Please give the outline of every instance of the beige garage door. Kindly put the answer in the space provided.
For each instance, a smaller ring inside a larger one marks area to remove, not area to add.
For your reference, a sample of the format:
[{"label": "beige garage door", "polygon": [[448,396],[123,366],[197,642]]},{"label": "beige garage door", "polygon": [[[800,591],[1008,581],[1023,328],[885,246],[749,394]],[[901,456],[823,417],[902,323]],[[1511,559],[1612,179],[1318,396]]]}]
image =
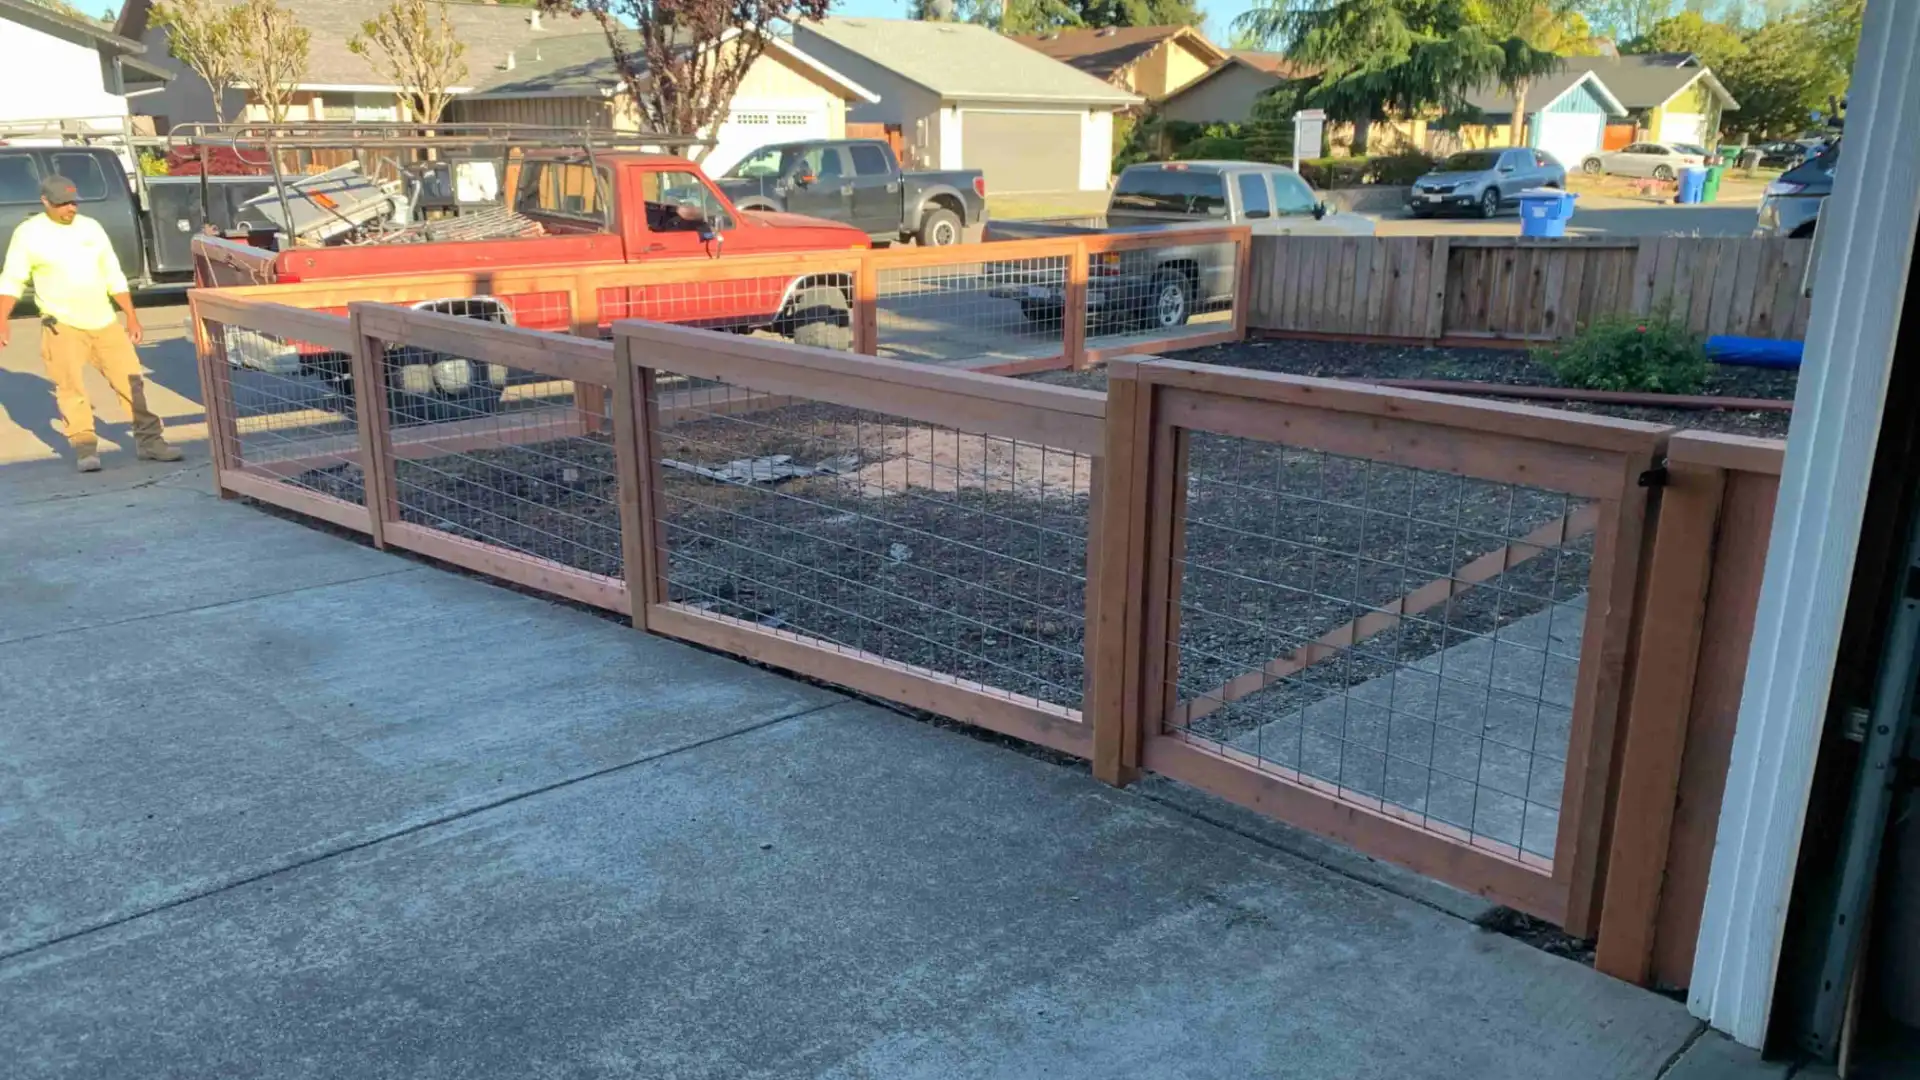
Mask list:
[{"label": "beige garage door", "polygon": [[989,193],[1068,191],[1078,189],[1081,134],[1081,119],[1078,113],[996,112],[965,110],[962,114],[962,165],[983,170]]}]

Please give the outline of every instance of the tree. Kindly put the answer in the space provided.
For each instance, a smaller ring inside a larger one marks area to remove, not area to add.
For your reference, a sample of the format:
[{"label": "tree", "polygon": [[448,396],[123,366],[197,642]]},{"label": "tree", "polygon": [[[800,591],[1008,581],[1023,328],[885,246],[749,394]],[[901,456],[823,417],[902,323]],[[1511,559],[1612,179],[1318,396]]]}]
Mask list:
[{"label": "tree", "polygon": [[1269,45],[1280,45],[1294,63],[1318,72],[1304,96],[1305,105],[1324,109],[1332,120],[1354,124],[1353,153],[1365,154],[1369,124],[1391,116],[1465,112],[1467,91],[1488,81],[1518,79],[1521,72],[1541,73],[1547,61],[1522,42],[1496,39],[1485,26],[1476,0],[1260,0],[1258,5],[1236,19],[1233,27]]},{"label": "tree", "polygon": [[235,12],[235,31],[239,36],[237,72],[239,80],[249,86],[264,108],[269,123],[285,123],[295,87],[307,70],[310,53],[310,33],[300,25],[293,12],[278,5],[275,0],[247,0]]},{"label": "tree", "polygon": [[[542,11],[593,19],[605,35],[619,78],[647,127],[659,132],[692,135],[716,130],[728,113],[733,96],[753,63],[759,58],[780,24],[824,18],[832,0],[541,0]],[[704,158],[710,147],[696,150],[696,158]]]},{"label": "tree", "polygon": [[1579,10],[1591,26],[1610,35],[1614,40],[1624,42],[1646,34],[1654,24],[1671,13],[1674,0],[1581,0]]},{"label": "tree", "polygon": [[1866,0],[1815,0],[1805,15],[1805,20],[1818,38],[1821,51],[1827,62],[1851,78],[1861,35]]},{"label": "tree", "polygon": [[1704,64],[1718,72],[1747,51],[1747,43],[1739,32],[1723,24],[1711,21],[1691,10],[1657,21],[1643,35],[1625,43],[1621,51],[1632,53],[1665,52],[1689,52],[1698,56]]},{"label": "tree", "polygon": [[1534,79],[1557,70],[1562,56],[1593,52],[1593,36],[1584,18],[1575,9],[1573,0],[1481,0],[1479,19],[1493,38],[1501,43],[1504,58],[1498,78],[1502,86],[1513,98],[1510,145],[1526,146],[1527,95]]},{"label": "tree", "polygon": [[429,124],[438,123],[452,97],[451,89],[467,75],[464,44],[459,43],[444,0],[392,0],[390,6],[362,25],[361,29],[348,43],[349,50],[376,63],[400,90],[400,99],[415,120]]},{"label": "tree", "polygon": [[152,8],[152,23],[166,28],[170,53],[198,75],[211,89],[215,122],[226,124],[225,95],[234,85],[240,63],[241,30],[238,9],[203,0],[164,0]]},{"label": "tree", "polygon": [[1806,17],[1792,18],[1764,26],[1745,39],[1743,53],[1729,61],[1719,77],[1741,107],[1725,117],[1729,130],[1753,140],[1796,135],[1808,125],[1811,111],[1826,108],[1828,96],[1844,92],[1848,74],[1821,46],[1819,30]]},{"label": "tree", "polygon": [[1198,25],[1205,19],[1192,0],[909,0],[908,17],[919,20],[968,22],[991,27],[1005,33],[1030,34],[1065,28],[1165,25]]}]

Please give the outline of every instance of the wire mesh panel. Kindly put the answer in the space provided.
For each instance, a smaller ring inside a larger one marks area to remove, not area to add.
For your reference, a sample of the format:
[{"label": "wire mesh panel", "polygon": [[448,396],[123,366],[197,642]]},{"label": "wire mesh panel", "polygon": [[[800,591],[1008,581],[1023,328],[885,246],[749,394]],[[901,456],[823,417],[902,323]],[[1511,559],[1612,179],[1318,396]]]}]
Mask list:
[{"label": "wire mesh panel", "polygon": [[[354,506],[366,506],[364,471],[355,413],[350,356],[345,351],[247,325],[237,321],[205,323],[214,383],[209,392],[230,434],[232,469],[243,476]],[[341,318],[338,323],[343,332],[348,320]]]},{"label": "wire mesh panel", "polygon": [[849,352],[854,346],[854,265],[795,271],[794,267],[717,266],[715,260],[686,261],[670,266],[640,268],[634,272],[642,281],[598,288],[598,303],[602,326],[628,318],[792,340],[812,346]]},{"label": "wire mesh panel", "polygon": [[832,650],[950,677],[954,684],[1063,710],[1078,709],[1082,694],[1087,535],[1092,459],[1081,453],[838,405],[759,393],[748,387],[700,382],[662,372],[654,389],[659,403],[657,504],[662,530],[666,595],[670,602],[804,639]]},{"label": "wire mesh panel", "polygon": [[1235,306],[1241,303],[1241,250],[1246,241],[1186,243],[1156,239],[1154,245],[1093,253],[1088,261],[1086,346],[1093,350],[1134,351],[1152,348],[1178,348],[1191,341],[1235,331]]},{"label": "wire mesh panel", "polygon": [[[956,260],[950,263],[890,267],[882,260],[877,271],[877,354],[888,358],[929,362],[990,361],[1013,363],[1060,356],[1065,340],[1064,300],[1071,254],[1028,257]],[[990,255],[994,245],[975,246],[969,250]]]},{"label": "wire mesh panel", "polygon": [[1593,553],[1594,506],[1565,494],[1197,431],[1190,436],[1178,609],[1179,657],[1170,722],[1209,745],[1466,842],[1550,867],[1558,828]]},{"label": "wire mesh panel", "polygon": [[[384,377],[387,443],[391,448],[390,519],[515,557],[507,562],[437,546],[426,553],[593,602],[603,594],[559,588],[529,560],[601,579],[620,579],[623,574],[618,484],[605,385],[581,384],[536,369],[390,340],[382,342],[378,360]],[[419,548],[418,537],[401,529],[400,543]]]}]

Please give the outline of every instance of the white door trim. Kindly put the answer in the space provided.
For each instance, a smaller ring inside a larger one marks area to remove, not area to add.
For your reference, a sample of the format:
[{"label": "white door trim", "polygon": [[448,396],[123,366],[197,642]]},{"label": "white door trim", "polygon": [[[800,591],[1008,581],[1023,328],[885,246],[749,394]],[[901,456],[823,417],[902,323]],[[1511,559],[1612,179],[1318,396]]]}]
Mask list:
[{"label": "white door trim", "polygon": [[1824,726],[1898,324],[1920,215],[1920,141],[1909,137],[1920,121],[1920,72],[1907,61],[1920,49],[1920,2],[1869,0],[1847,120],[1850,144],[1874,149],[1843,163],[1824,216],[1813,308],[1761,591],[1692,976],[1689,1010],[1748,1046],[1759,1048],[1766,1034],[1819,740]]}]

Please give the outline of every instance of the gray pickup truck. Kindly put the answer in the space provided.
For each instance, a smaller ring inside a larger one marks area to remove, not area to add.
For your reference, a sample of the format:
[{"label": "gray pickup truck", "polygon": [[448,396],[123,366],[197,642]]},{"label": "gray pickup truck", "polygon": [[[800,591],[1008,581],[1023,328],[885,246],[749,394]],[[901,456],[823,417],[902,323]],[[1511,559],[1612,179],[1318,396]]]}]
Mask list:
[{"label": "gray pickup truck", "polygon": [[913,239],[922,246],[942,246],[961,242],[965,230],[985,218],[986,179],[979,170],[902,170],[889,143],[877,140],[816,140],[763,146],[749,154],[715,181],[740,209],[784,211],[851,224],[878,240]]},{"label": "gray pickup truck", "polygon": [[[1286,166],[1238,161],[1194,161],[1132,165],[1123,171],[1113,187],[1106,216],[1090,224],[1037,221],[991,221],[984,232],[986,242],[1110,234],[1167,233],[1172,240],[1180,231],[1227,225],[1248,225],[1255,235],[1373,235],[1374,222],[1358,215],[1330,210],[1307,183]],[[1183,325],[1194,313],[1230,303],[1234,292],[1232,248],[1223,243],[1167,244],[1098,256],[1090,271],[1087,300],[1089,319],[1167,330]],[[990,264],[987,274],[998,283],[993,295],[1018,301],[1030,322],[1053,322],[1062,318],[1064,283],[1061,270],[1030,270],[1017,263]]]}]

